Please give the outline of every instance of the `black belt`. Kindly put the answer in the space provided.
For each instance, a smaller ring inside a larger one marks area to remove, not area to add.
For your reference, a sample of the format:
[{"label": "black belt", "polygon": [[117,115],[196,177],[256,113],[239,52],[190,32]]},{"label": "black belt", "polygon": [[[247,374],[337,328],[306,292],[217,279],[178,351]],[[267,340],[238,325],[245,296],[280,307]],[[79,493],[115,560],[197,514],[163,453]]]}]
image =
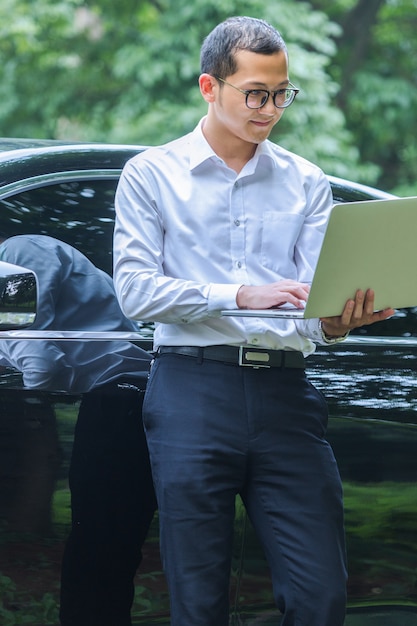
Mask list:
[{"label": "black belt", "polygon": [[198,361],[209,360],[242,366],[248,366],[256,368],[262,367],[295,368],[305,368],[305,360],[303,354],[297,351],[270,350],[262,348],[256,348],[244,346],[237,347],[224,345],[214,345],[205,347],[185,346],[163,346],[159,347],[157,354],[174,354],[196,358]]}]

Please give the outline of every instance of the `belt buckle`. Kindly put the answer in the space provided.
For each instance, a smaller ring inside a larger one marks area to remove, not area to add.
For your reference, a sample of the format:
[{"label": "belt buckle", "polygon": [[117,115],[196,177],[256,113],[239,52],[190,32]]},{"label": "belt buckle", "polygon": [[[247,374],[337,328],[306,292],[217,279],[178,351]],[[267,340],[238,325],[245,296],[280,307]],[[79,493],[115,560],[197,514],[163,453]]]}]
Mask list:
[{"label": "belt buckle", "polygon": [[249,348],[245,346],[239,346],[239,358],[238,362],[239,366],[246,366],[254,368],[269,368],[271,367],[268,363],[270,359],[270,355],[268,350],[264,349],[255,349]]}]

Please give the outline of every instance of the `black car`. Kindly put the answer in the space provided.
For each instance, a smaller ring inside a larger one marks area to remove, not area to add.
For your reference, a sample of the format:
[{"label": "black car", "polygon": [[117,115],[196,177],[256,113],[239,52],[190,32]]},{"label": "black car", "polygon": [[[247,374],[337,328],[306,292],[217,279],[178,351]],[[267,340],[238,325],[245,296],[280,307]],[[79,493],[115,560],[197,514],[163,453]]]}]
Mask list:
[{"label": "black car", "polygon": [[[417,316],[417,310],[401,310],[392,319],[358,331],[341,344],[319,348],[308,360],[308,373],[313,383],[322,390],[328,400],[330,415],[328,436],[338,461],[344,485],[349,572],[347,626],[417,626]],[[70,522],[68,468],[73,434],[80,398],[74,395],[23,390],[21,374],[8,366],[0,370],[0,622],[6,624],[58,624],[60,561]],[[49,235],[77,247],[98,266],[111,274],[115,190],[124,162],[145,147],[3,139],[0,144],[0,236],[35,233]],[[231,624],[279,624],[279,613],[274,607],[268,569],[240,500],[236,507],[234,557],[231,581]],[[135,624],[169,624],[168,596],[159,558],[158,541],[158,520],[156,515],[144,551],[144,559],[137,575],[135,600],[132,613]],[[390,197],[381,191],[330,177],[335,202],[343,202]],[[151,350],[152,326],[139,323],[136,342]],[[7,330],[1,330],[0,341],[7,341]]]}]

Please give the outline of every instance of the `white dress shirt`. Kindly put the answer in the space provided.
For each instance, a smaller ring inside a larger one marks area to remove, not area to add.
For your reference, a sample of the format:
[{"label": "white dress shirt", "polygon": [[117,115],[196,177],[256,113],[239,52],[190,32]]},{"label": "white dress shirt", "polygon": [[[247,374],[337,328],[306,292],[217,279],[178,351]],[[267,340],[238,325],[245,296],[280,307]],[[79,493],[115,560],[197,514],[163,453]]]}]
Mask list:
[{"label": "white dress shirt", "polygon": [[200,124],[192,133],[163,146],[151,148],[131,159],[124,168],[116,195],[116,220],[114,242],[114,278],[117,295],[123,312],[131,319],[156,322],[154,344],[200,346],[226,344],[302,351],[306,356],[315,350],[315,343],[324,343],[318,320],[283,320],[249,317],[221,317],[221,309],[236,308],[236,295],[241,285],[261,285],[284,279],[311,281],[332,203],[331,185],[318,167],[268,141],[259,144],[254,156],[238,174],[224,163],[213,151],[203,135]]}]

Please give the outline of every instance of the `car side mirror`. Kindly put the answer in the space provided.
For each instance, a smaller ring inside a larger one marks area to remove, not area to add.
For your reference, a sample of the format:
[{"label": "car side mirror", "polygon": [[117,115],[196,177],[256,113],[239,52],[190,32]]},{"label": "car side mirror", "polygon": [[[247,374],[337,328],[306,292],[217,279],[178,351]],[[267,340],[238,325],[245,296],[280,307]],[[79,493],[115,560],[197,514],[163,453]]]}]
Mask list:
[{"label": "car side mirror", "polygon": [[25,268],[8,263],[0,261],[0,330],[11,330],[25,328],[33,324],[36,317],[37,297],[37,283],[35,273]]}]

